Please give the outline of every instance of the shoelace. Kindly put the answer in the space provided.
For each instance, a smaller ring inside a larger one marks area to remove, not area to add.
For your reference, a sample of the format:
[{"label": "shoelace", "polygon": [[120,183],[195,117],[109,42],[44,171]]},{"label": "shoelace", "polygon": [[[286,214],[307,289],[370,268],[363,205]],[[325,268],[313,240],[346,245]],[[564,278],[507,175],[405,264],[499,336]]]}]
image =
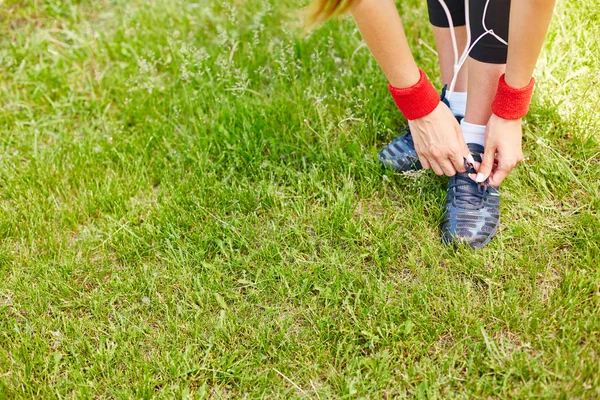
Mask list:
[{"label": "shoelace", "polygon": [[470,179],[467,174],[457,173],[454,178],[454,182],[449,187],[450,189],[454,189],[455,197],[455,202],[459,207],[474,209],[480,209],[483,205],[483,204],[487,190],[487,183],[478,184]]},{"label": "shoelace", "polygon": [[487,181],[483,183],[478,184],[471,179],[468,175],[470,173],[476,173],[474,166],[469,163],[465,158],[464,163],[466,171],[465,173],[457,173],[454,177],[454,182],[448,187],[451,189],[455,189],[455,204],[464,208],[475,209],[479,209],[483,207],[483,204],[488,187]]}]

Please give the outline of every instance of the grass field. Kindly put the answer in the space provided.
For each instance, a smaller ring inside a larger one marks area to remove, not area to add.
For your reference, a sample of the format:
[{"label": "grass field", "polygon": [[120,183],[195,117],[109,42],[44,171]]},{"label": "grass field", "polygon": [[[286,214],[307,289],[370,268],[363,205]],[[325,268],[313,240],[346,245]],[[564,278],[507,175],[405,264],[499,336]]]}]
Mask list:
[{"label": "grass field", "polygon": [[[503,185],[502,226],[496,239],[483,251],[445,248],[438,240],[446,180],[426,172],[403,177],[380,169],[375,153],[404,123],[387,92],[385,79],[349,19],[335,20],[305,36],[299,28],[298,1],[139,1],[1,0],[0,17],[0,398],[397,398],[600,398],[600,389],[600,51],[599,0],[560,1],[536,74],[538,85],[531,111],[525,122],[524,145],[526,159]],[[433,77],[439,76],[424,1],[408,0],[399,4],[419,65]]]}]

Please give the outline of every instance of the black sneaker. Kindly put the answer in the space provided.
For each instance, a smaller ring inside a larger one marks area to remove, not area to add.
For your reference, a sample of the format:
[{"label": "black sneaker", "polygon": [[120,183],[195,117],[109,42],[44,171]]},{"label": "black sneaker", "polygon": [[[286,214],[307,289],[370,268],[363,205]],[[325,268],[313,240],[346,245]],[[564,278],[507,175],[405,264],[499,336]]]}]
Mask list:
[{"label": "black sneaker", "polygon": [[[422,167],[419,161],[418,156],[415,150],[413,138],[408,125],[400,131],[400,135],[394,139],[379,152],[379,161],[383,166],[391,168],[399,172],[404,172],[420,170]],[[449,108],[449,102],[446,97],[446,84],[442,90],[440,97],[441,101],[445,103]],[[457,117],[459,124],[462,117]]]},{"label": "black sneaker", "polygon": [[[473,167],[469,166],[466,173],[458,173],[450,179],[446,199],[444,222],[442,228],[442,239],[445,244],[462,243],[467,244],[474,249],[478,249],[487,245],[495,235],[499,227],[500,217],[500,199],[499,190],[485,183],[476,184],[467,174],[477,172]],[[467,143],[475,161],[480,162],[484,148],[477,144]]]}]

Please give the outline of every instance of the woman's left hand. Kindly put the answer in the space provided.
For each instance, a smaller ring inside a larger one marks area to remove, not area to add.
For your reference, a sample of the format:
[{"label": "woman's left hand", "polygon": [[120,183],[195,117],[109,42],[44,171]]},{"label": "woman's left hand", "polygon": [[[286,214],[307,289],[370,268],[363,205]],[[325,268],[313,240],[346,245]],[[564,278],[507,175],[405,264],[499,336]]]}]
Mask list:
[{"label": "woman's left hand", "polygon": [[522,119],[512,120],[503,119],[493,114],[492,115],[486,127],[484,153],[477,174],[470,174],[470,177],[477,182],[484,182],[489,176],[489,182],[491,186],[498,187],[517,164],[523,160],[522,145]]}]

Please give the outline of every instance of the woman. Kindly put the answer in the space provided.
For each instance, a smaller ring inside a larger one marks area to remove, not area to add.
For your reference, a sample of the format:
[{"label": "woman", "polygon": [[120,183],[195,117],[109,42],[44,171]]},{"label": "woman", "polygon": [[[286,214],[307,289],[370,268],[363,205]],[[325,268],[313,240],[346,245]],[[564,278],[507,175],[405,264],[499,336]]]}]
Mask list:
[{"label": "woman", "polygon": [[[418,68],[410,51],[400,18],[393,0],[316,0],[311,7],[312,22],[320,22],[345,9],[350,11],[366,43],[389,81],[389,90],[398,107],[408,121],[407,133],[397,138],[381,150],[379,157],[382,163],[400,171],[431,168],[436,174],[450,176],[441,237],[445,243],[463,242],[476,249],[487,245],[497,231],[499,224],[499,186],[509,173],[522,159],[522,118],[527,114],[534,86],[533,71],[549,25],[555,0],[487,0],[428,0],[429,15],[438,49],[442,81],[454,89],[447,100],[444,92],[440,98],[423,71]],[[465,47],[464,62],[455,56],[457,47]]]}]

